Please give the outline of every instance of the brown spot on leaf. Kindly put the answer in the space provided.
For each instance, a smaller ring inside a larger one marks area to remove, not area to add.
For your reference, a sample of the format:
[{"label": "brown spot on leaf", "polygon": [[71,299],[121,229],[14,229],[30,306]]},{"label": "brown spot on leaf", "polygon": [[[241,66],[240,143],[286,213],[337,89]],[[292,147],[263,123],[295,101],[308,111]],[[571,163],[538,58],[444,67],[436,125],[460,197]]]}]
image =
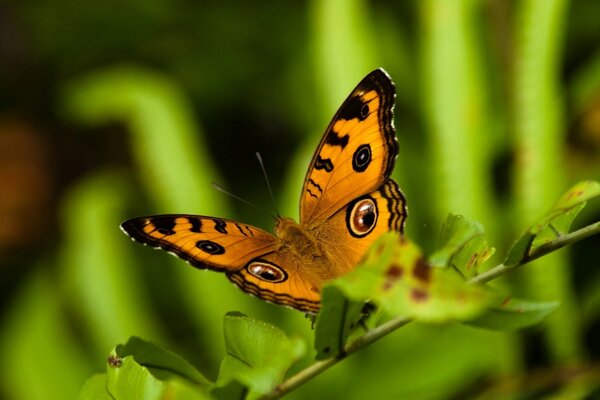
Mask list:
[{"label": "brown spot on leaf", "polygon": [[400,279],[403,273],[402,267],[396,264],[392,264],[386,271],[386,276],[387,278],[395,280]]},{"label": "brown spot on leaf", "polygon": [[477,257],[478,257],[478,253],[474,253],[470,258],[468,262],[466,268],[468,272],[470,269],[476,261]]},{"label": "brown spot on leaf", "polygon": [[421,289],[417,289],[415,288],[411,290],[411,298],[416,302],[423,302],[427,300],[429,296],[427,292]]},{"label": "brown spot on leaf", "polygon": [[500,307],[503,307],[507,306],[511,299],[511,297],[509,296],[505,298],[500,305]]},{"label": "brown spot on leaf", "polygon": [[110,366],[118,368],[122,365],[122,359],[116,356],[111,354],[110,356],[109,354],[107,361]]},{"label": "brown spot on leaf", "polygon": [[387,291],[391,289],[395,281],[399,280],[403,276],[403,271],[402,267],[396,264],[392,264],[385,272],[385,277],[386,279],[383,286],[383,291]]},{"label": "brown spot on leaf", "polygon": [[426,264],[425,259],[422,257],[417,260],[413,273],[414,277],[422,281],[423,282],[427,283],[430,281],[431,277],[431,273],[430,269],[431,267]]},{"label": "brown spot on leaf", "polygon": [[569,200],[576,197],[580,197],[583,193],[583,191],[579,190],[580,191],[571,192],[567,197]]}]

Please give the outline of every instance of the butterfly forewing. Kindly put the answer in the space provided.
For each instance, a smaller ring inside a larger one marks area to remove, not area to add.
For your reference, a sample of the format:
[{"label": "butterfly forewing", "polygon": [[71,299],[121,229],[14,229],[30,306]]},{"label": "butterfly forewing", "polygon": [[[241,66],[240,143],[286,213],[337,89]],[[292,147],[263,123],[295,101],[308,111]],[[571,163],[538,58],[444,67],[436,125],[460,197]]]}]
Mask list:
[{"label": "butterfly forewing", "polygon": [[302,190],[300,205],[300,222],[309,227],[314,227],[334,214],[353,199],[371,192],[379,187],[391,173],[398,150],[398,146],[393,125],[393,111],[395,95],[395,88],[388,75],[383,70],[379,69],[372,72],[362,80],[345,101],[330,123],[312,159]]},{"label": "butterfly forewing", "polygon": [[232,272],[244,267],[251,260],[279,249],[278,238],[256,227],[230,220],[201,216],[172,214],[137,218],[126,221],[121,226],[124,232],[137,242],[168,251],[185,260],[196,267],[204,269],[211,269],[224,272]]}]

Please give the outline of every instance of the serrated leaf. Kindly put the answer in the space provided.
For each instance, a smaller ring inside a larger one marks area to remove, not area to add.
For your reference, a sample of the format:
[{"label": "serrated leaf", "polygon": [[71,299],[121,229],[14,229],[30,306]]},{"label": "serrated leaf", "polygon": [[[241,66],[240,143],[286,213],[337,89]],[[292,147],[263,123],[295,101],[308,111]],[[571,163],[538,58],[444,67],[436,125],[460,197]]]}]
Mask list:
[{"label": "serrated leaf", "polygon": [[[349,274],[331,283],[337,287],[350,299],[358,301],[368,299],[392,315],[402,315],[425,321],[438,322],[460,319],[472,318],[480,313],[485,307],[489,299],[488,290],[478,285],[468,285],[454,270],[430,267],[426,262],[420,250],[415,244],[393,232],[381,236],[365,261]],[[374,253],[381,253],[383,257],[377,257]]]},{"label": "serrated leaf", "polygon": [[485,237],[483,228],[480,223],[468,219],[461,215],[450,214],[442,227],[441,240],[441,249],[430,256],[428,261],[431,266],[436,267],[451,267],[455,269],[465,278],[470,278],[477,275],[479,266],[488,259],[493,254],[495,250],[489,246]]},{"label": "serrated leaf", "polygon": [[172,375],[179,376],[206,388],[213,384],[208,380],[187,361],[180,356],[164,348],[142,339],[138,337],[131,337],[125,345],[118,345],[115,350],[117,357],[122,358],[132,355],[137,363],[150,369],[151,372],[160,379],[167,379]]},{"label": "serrated leaf", "polygon": [[329,358],[338,354],[342,351],[350,335],[357,324],[364,316],[363,312],[364,302],[360,301],[352,301],[346,298],[339,288],[331,285],[327,285],[323,288],[322,295],[321,308],[315,330],[315,349],[317,353],[315,357],[318,360]]},{"label": "serrated leaf", "polygon": [[510,249],[504,262],[504,264],[508,266],[516,264],[524,260],[538,247],[568,233],[572,223],[581,210],[584,208],[587,201],[596,197],[600,196],[600,183],[593,181],[584,181],[575,185],[563,195],[558,200],[552,209],[539,221],[528,229],[513,245]]},{"label": "serrated leaf", "polygon": [[240,313],[232,312],[225,315],[224,324],[225,343],[227,354],[222,362],[214,394],[219,396],[239,386],[238,383],[247,388],[249,399],[256,398],[271,391],[283,380],[285,373],[291,365],[303,355],[305,351],[304,343],[298,338],[289,338],[278,328],[268,323],[250,318]]},{"label": "serrated leaf", "polygon": [[460,273],[463,278],[468,279],[472,278],[478,274],[479,266],[489,259],[494,254],[495,250],[494,248],[489,246],[486,238],[483,235],[474,237],[465,243],[463,247],[458,250],[450,259],[450,266]]},{"label": "serrated leaf", "polygon": [[199,385],[194,385],[190,381],[177,377],[173,377],[167,380],[161,380],[151,373],[147,368],[142,366],[135,361],[134,357],[130,355],[123,358],[118,357],[114,350],[109,357],[109,361],[107,367],[106,386],[106,390],[112,399],[121,400],[135,399],[146,400],[161,400],[165,399],[174,400],[206,400],[211,398]]},{"label": "serrated leaf", "polygon": [[82,388],[78,398],[78,400],[112,400],[111,396],[110,396],[106,390],[106,381],[107,377],[105,373],[103,374],[96,374],[87,380]]},{"label": "serrated leaf", "polygon": [[537,302],[521,300],[507,297],[497,299],[497,304],[492,306],[481,315],[466,323],[479,327],[493,330],[508,331],[521,329],[538,324],[559,306],[559,302]]}]

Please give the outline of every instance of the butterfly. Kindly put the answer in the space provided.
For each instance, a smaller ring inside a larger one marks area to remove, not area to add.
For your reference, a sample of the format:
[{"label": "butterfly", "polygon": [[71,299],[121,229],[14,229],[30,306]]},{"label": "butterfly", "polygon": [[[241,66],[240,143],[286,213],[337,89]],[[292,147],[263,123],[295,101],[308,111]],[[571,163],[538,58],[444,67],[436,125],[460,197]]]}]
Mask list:
[{"label": "butterfly", "polygon": [[273,235],[254,226],[231,220],[207,216],[180,214],[158,215],[130,219],[121,224],[121,229],[135,241],[170,252],[198,268],[222,272],[243,291],[267,301],[315,314],[320,310],[321,290],[324,283],[353,270],[371,244],[383,233],[389,231],[403,232],[407,211],[405,198],[395,181],[390,178],[398,152],[398,143],[393,122],[395,87],[391,79],[383,69],[376,69],[365,77],[342,104],[326,130],[311,160],[301,193],[299,223],[288,217],[277,217]]}]

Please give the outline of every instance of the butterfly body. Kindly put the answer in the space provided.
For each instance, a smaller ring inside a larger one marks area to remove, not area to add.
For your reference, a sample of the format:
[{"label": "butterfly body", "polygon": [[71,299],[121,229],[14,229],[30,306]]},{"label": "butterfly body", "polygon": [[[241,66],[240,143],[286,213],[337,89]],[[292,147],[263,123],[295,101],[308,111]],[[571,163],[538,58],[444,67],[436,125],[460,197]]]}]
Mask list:
[{"label": "butterfly body", "polygon": [[301,194],[299,223],[288,217],[277,217],[273,235],[253,226],[234,221],[206,216],[175,214],[134,218],[123,223],[120,228],[134,240],[172,253],[199,268],[224,272],[230,280],[244,291],[268,301],[313,313],[319,311],[321,288],[325,282],[345,274],[353,269],[369,247],[382,233],[392,230],[402,232],[407,213],[405,199],[397,185],[390,177],[398,150],[398,145],[393,125],[394,87],[388,75],[379,68],[366,76],[352,92],[337,112],[325,133],[311,161]]}]

